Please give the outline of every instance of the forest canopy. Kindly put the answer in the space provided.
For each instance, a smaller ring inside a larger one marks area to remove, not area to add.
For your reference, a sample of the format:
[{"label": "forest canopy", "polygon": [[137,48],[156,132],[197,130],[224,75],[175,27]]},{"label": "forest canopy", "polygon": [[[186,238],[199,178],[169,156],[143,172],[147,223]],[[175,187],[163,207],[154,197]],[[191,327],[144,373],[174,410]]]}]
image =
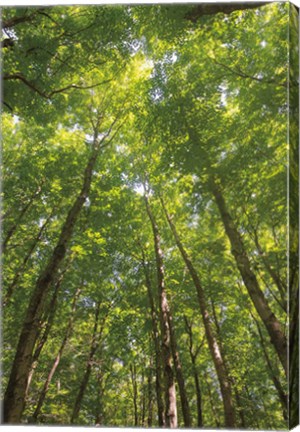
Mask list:
[{"label": "forest canopy", "polygon": [[287,239],[296,242],[287,229],[288,182],[296,185],[296,168],[288,170],[287,134],[288,122],[287,89],[297,84],[298,70],[288,65],[289,51],[297,39],[296,10],[287,2],[236,2],[169,5],[93,5],[2,8],[3,113],[2,118],[3,150],[2,164],[3,216],[2,364],[3,422],[57,425],[277,429],[288,428],[287,382],[288,286],[297,280],[297,263],[292,259],[287,273]]}]

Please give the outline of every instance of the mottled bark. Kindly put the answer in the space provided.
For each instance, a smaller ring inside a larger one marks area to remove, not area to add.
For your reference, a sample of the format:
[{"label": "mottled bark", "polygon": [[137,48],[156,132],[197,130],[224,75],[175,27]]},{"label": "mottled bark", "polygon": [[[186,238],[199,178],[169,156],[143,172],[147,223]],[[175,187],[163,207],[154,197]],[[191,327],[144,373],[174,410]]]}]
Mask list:
[{"label": "mottled bark", "polygon": [[233,255],[250,297],[269,334],[271,340],[278,355],[280,361],[286,373],[287,373],[287,343],[286,338],[282,330],[281,325],[269,306],[264,294],[260,288],[256,277],[253,271],[240,234],[238,231],[228,210],[222,193],[221,187],[217,181],[213,178],[211,178],[209,185],[214,197],[221,216],[225,231],[230,241]]},{"label": "mottled bark", "polygon": [[163,255],[161,247],[161,242],[159,230],[155,219],[150,207],[148,197],[145,195],[146,210],[151,223],[154,241],[154,247],[156,259],[157,283],[158,288],[160,312],[160,318],[162,342],[162,351],[165,386],[165,410],[166,426],[172,428],[177,428],[177,415],[176,396],[175,381],[172,366],[172,359],[171,342],[169,322],[170,313],[166,290],[165,286],[164,271]]},{"label": "mottled bark", "polygon": [[165,207],[163,200],[161,198],[161,202],[168,222],[178,248],[187,267],[194,283],[197,293],[199,305],[205,329],[205,332],[211,354],[215,367],[220,385],[224,409],[225,421],[225,426],[229,428],[231,427],[235,427],[235,417],[232,393],[231,384],[224,363],[217,339],[214,334],[212,327],[210,318],[206,303],[205,294],[199,277],[180,239],[174,224]]}]

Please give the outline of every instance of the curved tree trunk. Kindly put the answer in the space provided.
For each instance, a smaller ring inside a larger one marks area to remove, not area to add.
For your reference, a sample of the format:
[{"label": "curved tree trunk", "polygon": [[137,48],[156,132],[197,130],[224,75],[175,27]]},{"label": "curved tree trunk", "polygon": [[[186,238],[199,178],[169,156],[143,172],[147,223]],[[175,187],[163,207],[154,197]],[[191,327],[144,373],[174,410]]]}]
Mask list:
[{"label": "curved tree trunk", "polygon": [[182,244],[175,227],[167,211],[162,198],[161,201],[165,214],[179,250],[192,278],[197,292],[200,309],[205,329],[205,332],[211,354],[215,367],[220,385],[224,408],[225,422],[225,426],[229,428],[235,427],[235,417],[232,393],[231,385],[220,349],[216,338],[213,332],[209,315],[206,303],[205,294],[198,275],[191,261]]},{"label": "curved tree trunk", "polygon": [[145,195],[146,210],[151,223],[154,240],[154,245],[156,260],[157,279],[160,309],[160,317],[162,341],[162,352],[164,365],[165,393],[165,410],[166,426],[172,428],[177,428],[177,417],[176,396],[175,381],[172,366],[172,361],[171,340],[169,323],[170,319],[170,313],[165,286],[163,256],[160,243],[161,243],[159,230],[155,219],[152,213],[147,196]]},{"label": "curved tree trunk", "polygon": [[238,231],[228,210],[222,193],[221,188],[214,178],[211,178],[210,184],[210,188],[215,198],[216,203],[220,213],[226,233],[230,241],[233,254],[239,270],[250,297],[269,334],[280,361],[287,375],[287,341],[280,324],[278,320],[270,308],[266,299],[262,291],[259,286],[257,279],[251,268],[250,262],[243,243],[241,236]]}]

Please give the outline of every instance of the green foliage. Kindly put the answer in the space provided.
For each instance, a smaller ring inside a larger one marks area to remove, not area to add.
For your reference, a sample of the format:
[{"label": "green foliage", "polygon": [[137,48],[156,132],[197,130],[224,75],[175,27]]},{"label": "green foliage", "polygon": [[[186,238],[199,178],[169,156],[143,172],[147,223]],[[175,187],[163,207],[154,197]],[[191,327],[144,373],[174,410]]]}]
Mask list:
[{"label": "green foliage", "polygon": [[[148,426],[148,417],[152,416],[152,426],[158,426],[155,386],[155,354],[151,313],[143,264],[145,259],[153,291],[155,308],[159,304],[152,229],[147,216],[143,194],[148,194],[159,226],[164,257],[166,285],[192,416],[192,425],[196,428],[197,410],[194,374],[185,319],[192,323],[195,350],[199,348],[195,363],[202,393],[203,425],[208,428],[224,426],[224,416],[219,384],[206,340],[195,288],[172,236],[160,202],[162,195],[182,241],[202,281],[212,325],[222,349],[235,395],[240,396],[241,404],[234,402],[238,426],[243,419],[246,428],[285,429],[286,424],[272,374],[276,377],[286,393],[286,380],[264,328],[262,344],[254,319],[258,319],[233,257],[229,241],[209,187],[209,179],[215,175],[221,182],[225,198],[265,297],[286,332],[286,212],[287,208],[286,159],[286,99],[288,6],[284,3],[273,3],[260,8],[202,17],[194,22],[187,20],[190,5],[96,6],[61,6],[25,8],[5,7],[2,11],[5,38],[11,39],[14,45],[3,47],[4,107],[6,111],[2,116],[3,146],[3,241],[7,240],[3,262],[3,387],[5,391],[25,312],[36,282],[53,250],[69,211],[81,188],[87,162],[91,153],[95,124],[99,120],[100,138],[113,131],[102,147],[93,174],[91,189],[81,212],[56,282],[60,281],[53,322],[33,373],[22,421],[31,422],[43,385],[66,333],[69,320],[73,315],[72,328],[37,421],[41,424],[68,424],[92,347],[96,304],[101,304],[96,351],[91,364],[91,374],[82,400],[77,425],[133,426],[137,414],[139,426]],[[39,342],[50,320],[54,283],[40,324]],[[81,291],[74,313],[72,303],[79,286]],[[179,426],[184,426],[178,400]],[[134,396],[134,385],[137,389],[137,402]],[[267,363],[265,350],[271,360]]]}]

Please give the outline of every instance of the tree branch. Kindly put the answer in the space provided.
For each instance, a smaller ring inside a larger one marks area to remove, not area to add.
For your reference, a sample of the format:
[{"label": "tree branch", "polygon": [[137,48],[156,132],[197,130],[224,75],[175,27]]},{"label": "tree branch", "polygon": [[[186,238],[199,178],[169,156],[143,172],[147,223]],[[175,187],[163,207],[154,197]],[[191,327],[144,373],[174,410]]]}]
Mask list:
[{"label": "tree branch", "polygon": [[54,90],[49,93],[46,93],[42,91],[38,88],[32,82],[28,80],[20,73],[16,73],[14,74],[4,74],[3,79],[4,80],[19,80],[21,81],[28,87],[33,91],[37,93],[42,97],[47,99],[51,99],[55,94],[62,93],[65,91],[72,89],[84,90],[91,89],[108,83],[112,80],[111,79],[103,81],[99,83],[93,85],[87,86],[80,86],[76,84],[72,84],[67,86],[60,89]]},{"label": "tree branch", "polygon": [[229,66],[218,61],[210,57],[208,58],[213,61],[216,64],[222,67],[227,70],[232,74],[236,75],[242,78],[245,78],[254,80],[261,83],[270,84],[275,84],[279,86],[286,87],[286,83],[281,84],[281,83],[276,82],[273,78],[268,80],[263,78],[259,78],[248,74],[244,72],[239,69],[234,69]]},{"label": "tree branch", "polygon": [[269,4],[269,2],[261,2],[249,1],[247,2],[221,3],[202,3],[192,8],[190,12],[185,15],[185,19],[195,22],[203,16],[208,15],[214,15],[218,13],[229,14],[235,11],[246,10],[251,9],[255,9],[263,6]]}]

